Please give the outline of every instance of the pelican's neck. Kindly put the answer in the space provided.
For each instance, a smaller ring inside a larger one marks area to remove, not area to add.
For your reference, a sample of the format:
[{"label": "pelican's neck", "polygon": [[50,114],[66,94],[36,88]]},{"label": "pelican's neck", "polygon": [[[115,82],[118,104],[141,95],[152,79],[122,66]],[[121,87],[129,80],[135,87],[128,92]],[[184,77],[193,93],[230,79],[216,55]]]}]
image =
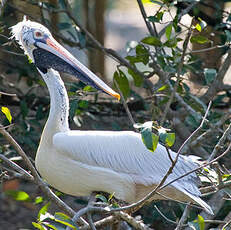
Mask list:
[{"label": "pelican's neck", "polygon": [[67,92],[65,88],[64,84],[58,72],[52,69],[49,69],[45,74],[40,71],[39,71],[41,74],[48,88],[50,96],[50,110],[48,119],[44,129],[44,133],[45,132],[47,131],[52,135],[58,132],[63,132],[69,130],[68,120],[69,112],[69,102]]}]

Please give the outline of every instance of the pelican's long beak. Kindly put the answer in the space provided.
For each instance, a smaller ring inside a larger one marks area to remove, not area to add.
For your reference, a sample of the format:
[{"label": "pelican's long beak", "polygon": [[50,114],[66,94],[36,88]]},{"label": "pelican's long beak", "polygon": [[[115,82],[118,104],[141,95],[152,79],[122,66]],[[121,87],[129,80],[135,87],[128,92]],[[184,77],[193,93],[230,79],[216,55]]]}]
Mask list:
[{"label": "pelican's long beak", "polygon": [[[87,84],[108,94],[118,99],[119,100],[120,99],[120,95],[113,90],[85,66],[77,60],[74,56],[58,43],[55,39],[51,37],[47,37],[47,38],[41,41],[37,40],[36,45],[40,50],[40,54],[43,53],[45,58],[51,57],[49,61],[49,66],[46,64],[49,68],[50,67],[58,71],[65,72],[74,75],[81,80]],[[53,58],[48,55],[52,54]],[[35,65],[36,63],[36,56],[35,58]],[[35,53],[34,51],[34,55],[35,57]],[[43,61],[46,62],[46,60]],[[48,52],[43,52],[46,51]]]}]

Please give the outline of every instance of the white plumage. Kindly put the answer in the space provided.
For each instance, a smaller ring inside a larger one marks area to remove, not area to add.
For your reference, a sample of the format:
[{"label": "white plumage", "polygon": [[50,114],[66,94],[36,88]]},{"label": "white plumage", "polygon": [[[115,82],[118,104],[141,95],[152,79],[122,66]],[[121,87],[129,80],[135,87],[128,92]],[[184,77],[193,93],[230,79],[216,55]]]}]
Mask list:
[{"label": "white plumage", "polygon": [[[42,134],[35,161],[36,167],[42,176],[50,185],[67,194],[85,196],[94,191],[102,191],[110,193],[114,193],[115,197],[131,203],[137,201],[142,198],[151,191],[161,180],[171,165],[171,162],[166,151],[165,147],[159,144],[155,152],[150,152],[143,144],[140,134],[129,131],[69,131],[68,118],[69,103],[66,90],[57,70],[73,74],[95,87],[118,98],[118,94],[108,87],[89,70],[87,71],[71,54],[55,41],[47,29],[37,23],[25,20],[12,27],[13,35],[19,42],[21,46],[34,62],[47,85],[50,94],[51,102],[49,117]],[[199,204],[207,211],[212,213],[211,209],[200,197],[200,192],[198,188],[199,178],[193,173],[173,183],[162,191],[165,196],[182,201],[193,201]],[[168,178],[166,183],[197,167],[190,157],[180,156],[172,174]],[[152,199],[165,199],[156,194]],[[172,158],[176,156],[176,152],[170,151]]]}]

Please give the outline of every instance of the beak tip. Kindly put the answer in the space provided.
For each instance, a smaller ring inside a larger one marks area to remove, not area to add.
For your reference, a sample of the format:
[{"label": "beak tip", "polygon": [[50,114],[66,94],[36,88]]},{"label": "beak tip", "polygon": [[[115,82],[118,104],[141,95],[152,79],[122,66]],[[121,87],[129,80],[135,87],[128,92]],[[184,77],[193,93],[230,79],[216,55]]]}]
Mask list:
[{"label": "beak tip", "polygon": [[120,94],[116,93],[117,94],[112,95],[117,98],[118,101],[120,101]]}]

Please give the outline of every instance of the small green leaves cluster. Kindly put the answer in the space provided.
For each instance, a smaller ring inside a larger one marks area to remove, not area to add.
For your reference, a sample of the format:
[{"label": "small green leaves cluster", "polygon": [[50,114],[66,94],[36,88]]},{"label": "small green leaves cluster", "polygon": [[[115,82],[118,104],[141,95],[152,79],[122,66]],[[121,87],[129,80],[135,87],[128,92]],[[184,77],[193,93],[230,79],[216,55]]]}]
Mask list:
[{"label": "small green leaves cluster", "polygon": [[142,124],[137,123],[137,124],[134,125],[134,128],[139,129],[141,134],[142,140],[147,149],[153,152],[156,150],[157,146],[159,141],[165,145],[166,147],[170,147],[174,144],[175,140],[175,134],[167,131],[169,131],[169,130],[159,126],[155,124],[151,121],[149,121]]},{"label": "small green leaves cluster", "polygon": [[32,222],[32,225],[36,228],[40,230],[52,229],[55,230],[64,230],[68,227],[69,227],[74,230],[78,230],[78,226],[72,221],[70,217],[63,213],[59,212],[57,212],[53,215],[52,216],[49,212],[48,214],[48,209],[50,205],[49,201],[45,206],[43,206],[39,213],[37,222]]}]

